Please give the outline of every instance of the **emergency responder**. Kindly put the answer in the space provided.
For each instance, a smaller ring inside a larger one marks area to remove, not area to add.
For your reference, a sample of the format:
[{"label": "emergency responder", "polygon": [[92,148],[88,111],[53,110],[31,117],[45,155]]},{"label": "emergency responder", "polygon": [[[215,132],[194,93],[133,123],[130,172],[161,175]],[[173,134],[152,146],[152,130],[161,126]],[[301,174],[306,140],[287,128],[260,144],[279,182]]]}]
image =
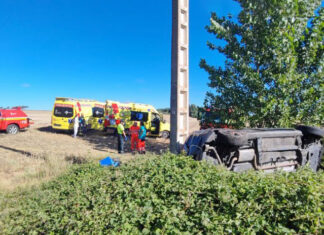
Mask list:
[{"label": "emergency responder", "polygon": [[74,119],[74,133],[73,137],[76,138],[78,133],[79,125],[79,114],[76,114],[75,118]]},{"label": "emergency responder", "polygon": [[108,128],[108,127],[110,124],[109,118],[109,114],[107,110],[105,114],[104,127],[104,132],[107,132]]},{"label": "emergency responder", "polygon": [[140,154],[144,154],[146,153],[145,146],[146,133],[147,133],[144,123],[145,122],[141,122],[141,126],[139,132],[139,150]]},{"label": "emergency responder", "polygon": [[117,125],[118,123],[117,127],[118,141],[118,153],[123,154],[124,152],[124,141],[127,141],[127,137],[126,137],[124,125],[124,121],[117,120]]},{"label": "emergency responder", "polygon": [[134,154],[136,150],[137,152],[138,150],[139,134],[139,132],[140,128],[137,123],[138,122],[134,122],[133,127],[132,125],[130,129],[131,137],[131,150]]},{"label": "emergency responder", "polygon": [[84,137],[86,134],[86,121],[83,114],[81,114],[81,117],[79,119],[80,131]]}]

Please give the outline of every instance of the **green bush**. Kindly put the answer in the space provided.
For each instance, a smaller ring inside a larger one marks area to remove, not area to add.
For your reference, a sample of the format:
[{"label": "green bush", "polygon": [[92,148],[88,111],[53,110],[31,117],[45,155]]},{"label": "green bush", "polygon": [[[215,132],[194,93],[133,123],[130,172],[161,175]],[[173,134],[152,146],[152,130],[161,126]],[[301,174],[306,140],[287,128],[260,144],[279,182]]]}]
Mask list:
[{"label": "green bush", "polygon": [[95,234],[104,233],[112,234],[117,233],[140,234],[138,233],[177,234],[183,233],[192,234],[200,233],[227,234],[231,233],[268,234],[296,233],[303,234],[309,233],[316,234],[323,234],[323,199],[324,191],[323,187],[324,177],[323,171],[316,174],[307,169],[303,169],[295,173],[286,173],[266,174],[259,172],[250,172],[242,174],[234,173],[183,157],[168,154],[162,157],[153,157],[146,161],[135,162],[116,168],[105,168],[91,164],[76,167],[67,174],[33,192],[12,195],[6,199],[6,207],[0,215],[0,231],[6,234],[29,233],[91,233]]}]

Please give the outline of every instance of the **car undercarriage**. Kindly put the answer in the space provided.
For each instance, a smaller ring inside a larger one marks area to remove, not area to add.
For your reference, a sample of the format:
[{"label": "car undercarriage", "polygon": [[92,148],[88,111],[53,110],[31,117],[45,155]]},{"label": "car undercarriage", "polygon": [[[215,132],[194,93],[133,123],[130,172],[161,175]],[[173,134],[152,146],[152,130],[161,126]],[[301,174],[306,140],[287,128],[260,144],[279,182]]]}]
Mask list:
[{"label": "car undercarriage", "polygon": [[308,164],[315,171],[319,170],[321,158],[323,151],[323,145],[321,140],[324,135],[324,131],[319,128],[307,126],[297,126],[296,129],[262,128],[256,129],[244,129],[240,130],[226,129],[208,129],[195,132],[189,136],[184,145],[184,149],[188,155],[192,156],[195,160],[208,162],[215,165],[222,165],[228,169],[236,172],[240,172],[250,170],[262,170],[268,172],[273,172],[278,170],[289,171],[295,171],[298,167],[303,166]]}]

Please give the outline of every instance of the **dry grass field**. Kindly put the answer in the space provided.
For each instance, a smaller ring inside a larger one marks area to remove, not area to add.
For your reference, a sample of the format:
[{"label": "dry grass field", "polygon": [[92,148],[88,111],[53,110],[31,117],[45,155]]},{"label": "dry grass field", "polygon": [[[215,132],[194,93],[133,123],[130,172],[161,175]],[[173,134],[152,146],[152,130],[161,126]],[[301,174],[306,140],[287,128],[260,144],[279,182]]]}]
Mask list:
[{"label": "dry grass field", "polygon": [[[97,161],[108,156],[115,158],[119,158],[123,163],[139,156],[134,156],[130,154],[119,155],[116,150],[117,148],[117,141],[115,137],[98,132],[90,132],[87,137],[72,138],[69,134],[53,132],[50,127],[51,111],[28,111],[26,112],[35,123],[31,128],[16,135],[8,135],[4,132],[0,133],[0,191],[10,191],[37,185],[61,174],[69,168],[72,164],[76,164],[88,161]],[[147,143],[147,151],[158,154],[168,149],[169,141],[157,138],[148,138]],[[199,125],[197,120],[191,118],[190,125],[191,131],[198,129]],[[130,143],[128,141],[127,146],[128,152]],[[166,120],[170,119],[166,116]]]}]

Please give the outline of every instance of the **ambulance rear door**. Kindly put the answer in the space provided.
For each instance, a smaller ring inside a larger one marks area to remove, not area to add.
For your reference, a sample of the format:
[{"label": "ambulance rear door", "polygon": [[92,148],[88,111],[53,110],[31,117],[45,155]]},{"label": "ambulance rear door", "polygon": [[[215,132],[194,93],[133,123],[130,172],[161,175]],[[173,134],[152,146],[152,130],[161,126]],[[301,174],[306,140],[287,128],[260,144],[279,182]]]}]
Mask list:
[{"label": "ambulance rear door", "polygon": [[53,128],[64,129],[70,129],[70,126],[75,115],[74,108],[75,107],[71,104],[65,104],[55,103],[54,106],[53,113],[52,126]]}]

